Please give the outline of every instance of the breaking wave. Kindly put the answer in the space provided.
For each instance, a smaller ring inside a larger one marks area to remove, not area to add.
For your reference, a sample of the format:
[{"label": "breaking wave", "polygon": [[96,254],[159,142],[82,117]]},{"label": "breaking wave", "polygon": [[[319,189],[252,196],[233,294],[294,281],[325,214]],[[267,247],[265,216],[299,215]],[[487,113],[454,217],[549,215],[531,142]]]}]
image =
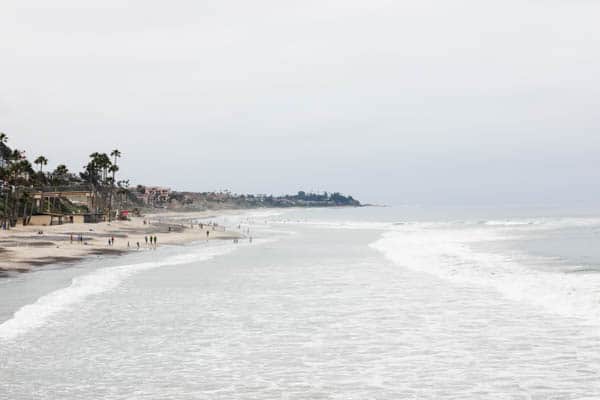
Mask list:
[{"label": "breaking wave", "polygon": [[562,271],[551,272],[534,268],[523,259],[513,254],[502,254],[481,252],[473,250],[471,245],[478,241],[507,239],[489,228],[473,229],[420,229],[414,226],[405,229],[384,233],[380,239],[369,246],[381,252],[389,259],[399,265],[436,276],[443,279],[461,284],[474,285],[492,288],[511,300],[526,302],[564,316],[582,318],[594,324],[600,323],[600,274],[575,274]]}]

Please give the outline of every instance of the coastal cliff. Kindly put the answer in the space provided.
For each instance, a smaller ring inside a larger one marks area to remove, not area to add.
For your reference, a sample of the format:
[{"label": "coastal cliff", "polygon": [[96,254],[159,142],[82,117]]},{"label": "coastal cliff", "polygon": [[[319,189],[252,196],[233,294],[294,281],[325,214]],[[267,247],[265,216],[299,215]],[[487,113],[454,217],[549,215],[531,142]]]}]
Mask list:
[{"label": "coastal cliff", "polygon": [[218,193],[212,192],[172,192],[164,206],[168,209],[177,210],[200,210],[233,209],[272,208],[307,207],[343,207],[345,206],[356,207],[362,206],[360,202],[351,196],[347,196],[338,192],[328,193],[307,193],[300,190],[297,194],[276,196],[270,195],[242,194],[235,194],[228,192],[222,192]]}]

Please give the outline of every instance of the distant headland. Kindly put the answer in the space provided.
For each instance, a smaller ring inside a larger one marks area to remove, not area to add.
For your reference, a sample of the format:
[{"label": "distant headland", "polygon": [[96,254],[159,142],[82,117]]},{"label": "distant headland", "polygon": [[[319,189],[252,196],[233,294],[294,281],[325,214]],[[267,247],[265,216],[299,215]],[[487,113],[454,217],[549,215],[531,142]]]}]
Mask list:
[{"label": "distant headland", "polygon": [[335,192],[316,193],[300,191],[293,195],[235,194],[229,191],[207,192],[174,191],[167,187],[144,185],[130,185],[130,180],[122,177],[119,160],[122,156],[121,150],[115,149],[109,153],[95,152],[89,155],[89,161],[80,172],[72,172],[61,162],[53,171],[44,171],[49,159],[40,154],[31,162],[24,151],[9,146],[7,134],[0,133],[0,228],[9,229],[18,225],[59,225],[67,223],[91,223],[126,219],[133,215],[151,212],[156,209],[180,211],[196,211],[228,209],[307,207],[326,207],[361,206],[360,202],[351,196]]}]

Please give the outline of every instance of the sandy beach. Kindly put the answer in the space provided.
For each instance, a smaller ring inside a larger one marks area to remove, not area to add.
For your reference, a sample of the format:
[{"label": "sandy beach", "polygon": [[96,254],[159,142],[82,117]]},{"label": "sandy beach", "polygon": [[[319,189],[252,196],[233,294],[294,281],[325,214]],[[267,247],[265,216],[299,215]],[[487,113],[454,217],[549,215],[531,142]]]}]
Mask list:
[{"label": "sandy beach", "polygon": [[[195,212],[193,213],[165,213],[149,214],[142,217],[133,217],[128,221],[116,221],[91,224],[68,224],[48,226],[18,226],[12,229],[0,232],[0,275],[12,272],[27,272],[44,265],[76,262],[85,257],[112,255],[119,255],[134,251],[148,251],[152,249],[145,238],[151,236],[157,236],[158,247],[164,244],[183,244],[200,240],[219,240],[240,238],[244,236],[221,226],[203,226],[202,230],[197,223],[192,227],[190,223],[192,220],[214,217],[214,212]],[[109,245],[109,238],[114,238],[114,245]],[[84,240],[77,240],[80,236]]]}]

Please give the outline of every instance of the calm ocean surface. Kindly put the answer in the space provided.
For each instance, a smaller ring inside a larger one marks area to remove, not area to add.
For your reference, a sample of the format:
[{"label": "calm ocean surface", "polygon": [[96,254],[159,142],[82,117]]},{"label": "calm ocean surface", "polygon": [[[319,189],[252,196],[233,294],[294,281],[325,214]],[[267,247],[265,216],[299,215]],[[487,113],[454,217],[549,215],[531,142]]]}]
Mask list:
[{"label": "calm ocean surface", "polygon": [[496,399],[600,399],[600,217],[592,215],[520,210],[433,211],[404,208],[361,208],[267,211],[217,219],[219,223],[251,230],[254,243],[202,243],[168,247],[117,258],[89,260],[72,268],[46,268],[37,272],[0,280],[0,399]]}]

